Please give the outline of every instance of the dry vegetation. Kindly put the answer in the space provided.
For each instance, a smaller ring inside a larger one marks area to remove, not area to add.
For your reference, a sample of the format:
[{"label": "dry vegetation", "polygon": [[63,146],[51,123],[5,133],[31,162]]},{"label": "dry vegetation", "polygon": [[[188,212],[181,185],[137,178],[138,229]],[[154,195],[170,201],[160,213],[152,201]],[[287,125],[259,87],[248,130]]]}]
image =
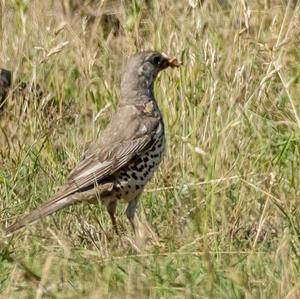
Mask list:
[{"label": "dry vegetation", "polygon": [[[200,1],[195,0],[185,1],[166,0],[160,1],[75,1],[1,0],[0,67],[14,70],[14,84],[1,113],[0,124],[0,208],[2,229],[18,215],[30,210],[49,197],[62,182],[86,148],[106,124],[117,103],[119,91],[120,68],[130,54],[143,49],[156,49],[182,58],[184,67],[162,73],[156,83],[156,96],[165,118],[168,146],[165,160],[141,199],[138,214],[144,232],[138,239],[133,236],[124,214],[125,205],[119,204],[118,216],[124,235],[121,239],[113,236],[109,218],[103,207],[79,205],[60,212],[44,221],[8,237],[0,233],[0,292],[4,298],[300,298],[300,216],[299,212],[300,180],[300,104],[299,99],[300,77],[300,9],[295,1],[274,0]],[[18,87],[21,80],[31,86],[25,90]],[[34,91],[38,83],[44,93]]]}]

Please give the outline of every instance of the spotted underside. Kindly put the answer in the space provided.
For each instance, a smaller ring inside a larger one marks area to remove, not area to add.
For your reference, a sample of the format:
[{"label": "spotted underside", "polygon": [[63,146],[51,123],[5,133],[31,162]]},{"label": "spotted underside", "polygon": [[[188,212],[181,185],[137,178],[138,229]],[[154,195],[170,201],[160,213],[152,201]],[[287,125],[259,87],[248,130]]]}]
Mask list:
[{"label": "spotted underside", "polygon": [[164,152],[165,144],[165,139],[163,134],[157,137],[157,141],[146,151],[139,156],[126,166],[119,171],[115,176],[115,181],[113,189],[110,195],[110,200],[114,200],[123,199],[128,202],[132,201],[141,194],[145,185],[151,178],[155,170],[160,163]]}]

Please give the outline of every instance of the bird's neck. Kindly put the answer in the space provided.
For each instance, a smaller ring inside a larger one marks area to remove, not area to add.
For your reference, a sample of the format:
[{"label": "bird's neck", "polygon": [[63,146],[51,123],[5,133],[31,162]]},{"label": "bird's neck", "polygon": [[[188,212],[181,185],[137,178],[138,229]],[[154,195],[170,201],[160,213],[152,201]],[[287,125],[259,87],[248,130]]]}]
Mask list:
[{"label": "bird's neck", "polygon": [[132,78],[125,78],[127,77],[123,78],[121,84],[120,104],[122,103],[121,102],[132,103],[137,101],[142,102],[146,102],[155,100],[154,91],[154,82],[153,78],[149,78],[141,77],[137,80],[133,80]]}]

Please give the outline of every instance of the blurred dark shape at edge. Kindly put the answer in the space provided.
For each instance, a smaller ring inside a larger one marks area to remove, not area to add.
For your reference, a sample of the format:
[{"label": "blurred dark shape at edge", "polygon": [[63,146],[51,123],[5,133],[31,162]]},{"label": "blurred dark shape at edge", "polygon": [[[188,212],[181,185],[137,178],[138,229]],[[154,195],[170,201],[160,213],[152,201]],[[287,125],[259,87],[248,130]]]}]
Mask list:
[{"label": "blurred dark shape at edge", "polygon": [[0,68],[0,110],[3,109],[4,103],[8,93],[10,87],[12,82],[12,72],[8,70]]}]

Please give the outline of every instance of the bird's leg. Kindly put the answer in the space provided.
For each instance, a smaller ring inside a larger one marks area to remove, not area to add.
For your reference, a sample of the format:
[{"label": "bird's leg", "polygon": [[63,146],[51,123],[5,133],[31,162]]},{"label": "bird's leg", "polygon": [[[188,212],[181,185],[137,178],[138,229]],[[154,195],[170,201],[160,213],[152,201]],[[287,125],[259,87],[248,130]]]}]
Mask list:
[{"label": "bird's leg", "polygon": [[135,220],[134,218],[137,205],[138,201],[138,198],[135,199],[129,202],[126,210],[126,214],[128,219],[135,234],[136,234],[136,225]]},{"label": "bird's leg", "polygon": [[110,216],[114,230],[118,236],[119,234],[120,236],[119,231],[117,225],[117,220],[116,222],[115,214],[117,203],[116,201],[114,201],[110,202],[107,206],[107,210]]}]

